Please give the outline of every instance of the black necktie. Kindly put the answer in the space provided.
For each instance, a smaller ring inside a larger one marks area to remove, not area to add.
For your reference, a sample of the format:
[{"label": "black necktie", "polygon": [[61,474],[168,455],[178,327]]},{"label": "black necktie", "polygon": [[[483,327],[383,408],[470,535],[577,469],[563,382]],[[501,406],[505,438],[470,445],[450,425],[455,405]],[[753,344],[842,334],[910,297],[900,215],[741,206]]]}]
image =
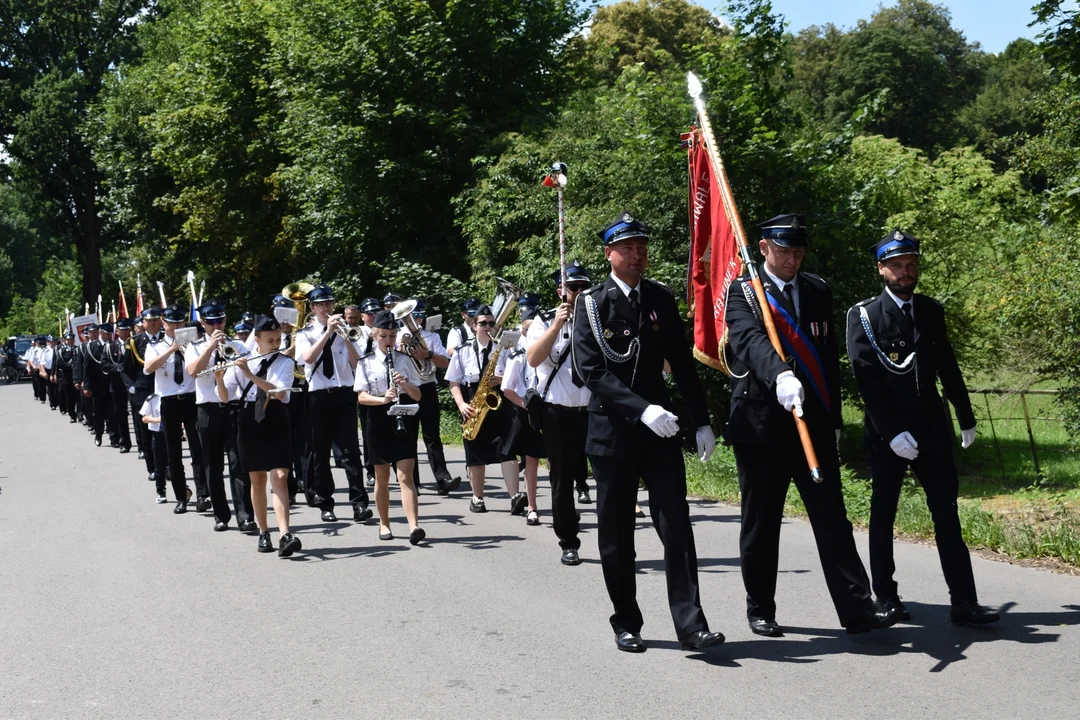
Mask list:
[{"label": "black necktie", "polygon": [[784,286],[782,291],[797,323],[797,317],[798,313],[793,296],[793,289],[794,287],[792,283],[786,283]]},{"label": "black necktie", "polygon": [[906,301],[902,306],[902,311],[905,317],[908,330],[913,330],[913,321],[911,303]]},{"label": "black necktie", "polygon": [[480,369],[481,376],[483,374],[484,370],[487,366],[490,355],[491,347],[490,342],[489,345],[483,349],[482,354],[482,363]]},{"label": "black necktie", "polygon": [[[331,348],[336,338],[336,334],[332,334],[325,346],[320,361],[321,368],[323,373],[326,378],[332,378],[334,374],[334,369],[333,356]],[[324,332],[330,332],[328,326]]]},{"label": "black necktie", "polygon": [[[254,414],[254,418],[257,423],[261,423],[265,418],[267,402],[267,393],[260,387],[256,386],[257,390],[255,399]],[[256,375],[260,378],[265,378],[269,367],[270,359],[264,359]]]},{"label": "black necktie", "polygon": [[628,299],[632,308],[636,311],[640,310],[639,309],[639,293],[636,288],[630,290],[628,294]]},{"label": "black necktie", "polygon": [[173,379],[176,385],[183,385],[183,365],[180,351],[174,352],[174,358]]}]

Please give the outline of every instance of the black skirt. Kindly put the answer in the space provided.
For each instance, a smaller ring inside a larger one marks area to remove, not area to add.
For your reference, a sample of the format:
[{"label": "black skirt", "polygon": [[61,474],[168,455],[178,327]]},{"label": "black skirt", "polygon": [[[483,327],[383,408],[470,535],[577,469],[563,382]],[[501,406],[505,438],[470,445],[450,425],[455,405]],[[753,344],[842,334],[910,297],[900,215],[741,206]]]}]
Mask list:
[{"label": "black skirt", "polygon": [[238,447],[242,469],[246,472],[256,472],[290,468],[292,464],[291,424],[287,406],[280,401],[271,400],[266,409],[266,414],[262,422],[255,422],[255,407],[253,403],[247,403],[239,411],[237,421],[238,429]]},{"label": "black skirt", "polygon": [[[499,409],[488,412],[475,440],[463,440],[467,467],[495,464],[515,459],[515,455],[504,452],[504,446],[513,422],[512,403],[504,398]],[[475,391],[475,387],[462,385],[463,399],[470,403]]]},{"label": "black skirt", "polygon": [[416,459],[419,422],[419,415],[403,416],[404,432],[397,432],[397,418],[388,414],[391,405],[362,406],[367,412],[365,439],[369,462],[374,465],[384,465],[408,459]]},{"label": "black skirt", "polygon": [[527,410],[512,404],[513,416],[512,425],[502,449],[503,453],[515,457],[523,455],[538,458],[546,458],[546,447],[542,433],[536,430],[529,424]]}]

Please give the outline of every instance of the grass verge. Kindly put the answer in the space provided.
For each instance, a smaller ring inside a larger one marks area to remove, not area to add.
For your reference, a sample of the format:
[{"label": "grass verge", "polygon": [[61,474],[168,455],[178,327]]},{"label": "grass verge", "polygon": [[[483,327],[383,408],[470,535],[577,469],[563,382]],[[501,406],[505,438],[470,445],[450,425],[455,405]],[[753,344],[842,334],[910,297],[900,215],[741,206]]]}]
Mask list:
[{"label": "grass verge", "polygon": [[[965,540],[971,548],[984,548],[1019,559],[1048,558],[1080,569],[1080,517],[1062,501],[1055,502],[1049,495],[1043,503],[1007,513],[992,512],[983,508],[978,500],[962,498],[959,503],[959,514]],[[734,456],[730,448],[720,446],[709,463],[703,464],[691,456],[687,457],[688,492],[696,496],[738,504],[740,496]],[[925,502],[925,494],[910,475],[905,481],[898,507],[895,529],[896,535],[916,539],[933,539],[933,523]],[[846,466],[842,470],[843,492],[848,515],[854,525],[865,527],[869,524],[871,483]],[[785,509],[788,515],[805,515],[805,507],[793,484],[789,489]]]}]

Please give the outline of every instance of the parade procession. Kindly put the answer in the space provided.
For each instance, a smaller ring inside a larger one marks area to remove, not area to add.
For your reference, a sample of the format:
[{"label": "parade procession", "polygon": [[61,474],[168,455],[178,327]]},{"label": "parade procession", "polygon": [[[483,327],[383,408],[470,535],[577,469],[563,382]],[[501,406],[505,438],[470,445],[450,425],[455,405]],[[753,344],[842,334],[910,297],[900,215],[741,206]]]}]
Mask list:
[{"label": "parade procession", "polygon": [[[714,606],[706,620],[687,485],[687,464],[709,463],[718,442],[731,446],[737,466],[741,505],[738,553],[748,627],[754,635],[776,639],[803,622],[800,607],[777,604],[782,521],[792,483],[806,510],[837,627],[857,635],[910,622],[914,613],[901,599],[905,568],[894,558],[894,525],[903,477],[910,468],[925,490],[954,625],[994,624],[1000,615],[979,602],[971,559],[960,528],[952,428],[937,383],[960,424],[963,450],[978,442],[975,417],[940,302],[916,291],[924,245],[903,226],[865,240],[864,273],[880,275],[879,293],[847,309],[834,306],[829,278],[800,269],[815,243],[812,210],[779,206],[749,232],[744,228],[698,79],[690,72],[687,85],[696,122],[683,137],[690,183],[687,285],[685,295],[650,277],[651,225],[631,207],[596,229],[593,251],[579,259],[567,253],[564,205],[574,197],[571,164],[556,160],[535,182],[553,212],[546,286],[523,288],[502,277],[489,278],[458,306],[460,324],[427,313],[427,300],[400,286],[349,298],[332,285],[309,278],[265,290],[265,304],[248,307],[208,291],[196,270],[182,278],[154,278],[158,292],[144,294],[140,275],[132,312],[121,285],[117,302],[64,314],[57,335],[38,335],[24,357],[34,396],[46,417],[32,422],[83,424],[94,447],[130,455],[131,486],[162,507],[160,523],[183,522],[185,532],[244,533],[253,551],[302,558],[319,536],[294,533],[295,515],[305,506],[345,534],[438,550],[438,533],[426,521],[423,493],[461,504],[479,528],[486,513],[508,513],[530,530],[526,541],[549,545],[551,562],[571,568],[598,561],[612,611],[609,620],[617,650],[638,654],[648,649],[637,595],[635,535],[646,511],[662,545],[667,600],[680,649],[699,652],[721,645],[738,609]],[[841,349],[845,345],[865,416],[865,453],[872,472],[869,573],[861,558],[845,504],[837,446],[842,428]],[[442,437],[448,416],[464,455],[464,473],[450,472]],[[730,403],[724,408],[709,401],[701,377],[721,373],[729,379]],[[595,501],[595,542],[584,542],[581,512]],[[405,516],[405,537],[395,537],[395,507]],[[435,483],[421,487],[420,452]],[[334,467],[342,469],[347,487],[336,488]]]}]

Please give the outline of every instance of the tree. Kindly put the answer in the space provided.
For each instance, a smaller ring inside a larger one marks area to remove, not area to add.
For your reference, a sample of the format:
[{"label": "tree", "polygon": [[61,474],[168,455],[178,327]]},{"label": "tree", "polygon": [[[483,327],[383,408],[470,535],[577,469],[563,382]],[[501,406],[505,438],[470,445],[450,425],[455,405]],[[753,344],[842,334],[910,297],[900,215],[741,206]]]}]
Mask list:
[{"label": "tree", "polygon": [[134,54],[133,31],[143,13],[152,8],[152,0],[91,0],[76,6],[68,0],[13,0],[0,9],[0,139],[11,162],[13,175],[48,201],[51,213],[63,227],[77,251],[82,270],[82,297],[95,299],[101,286],[101,250],[104,241],[99,209],[100,175],[81,128],[92,102],[101,91],[106,73]]}]

